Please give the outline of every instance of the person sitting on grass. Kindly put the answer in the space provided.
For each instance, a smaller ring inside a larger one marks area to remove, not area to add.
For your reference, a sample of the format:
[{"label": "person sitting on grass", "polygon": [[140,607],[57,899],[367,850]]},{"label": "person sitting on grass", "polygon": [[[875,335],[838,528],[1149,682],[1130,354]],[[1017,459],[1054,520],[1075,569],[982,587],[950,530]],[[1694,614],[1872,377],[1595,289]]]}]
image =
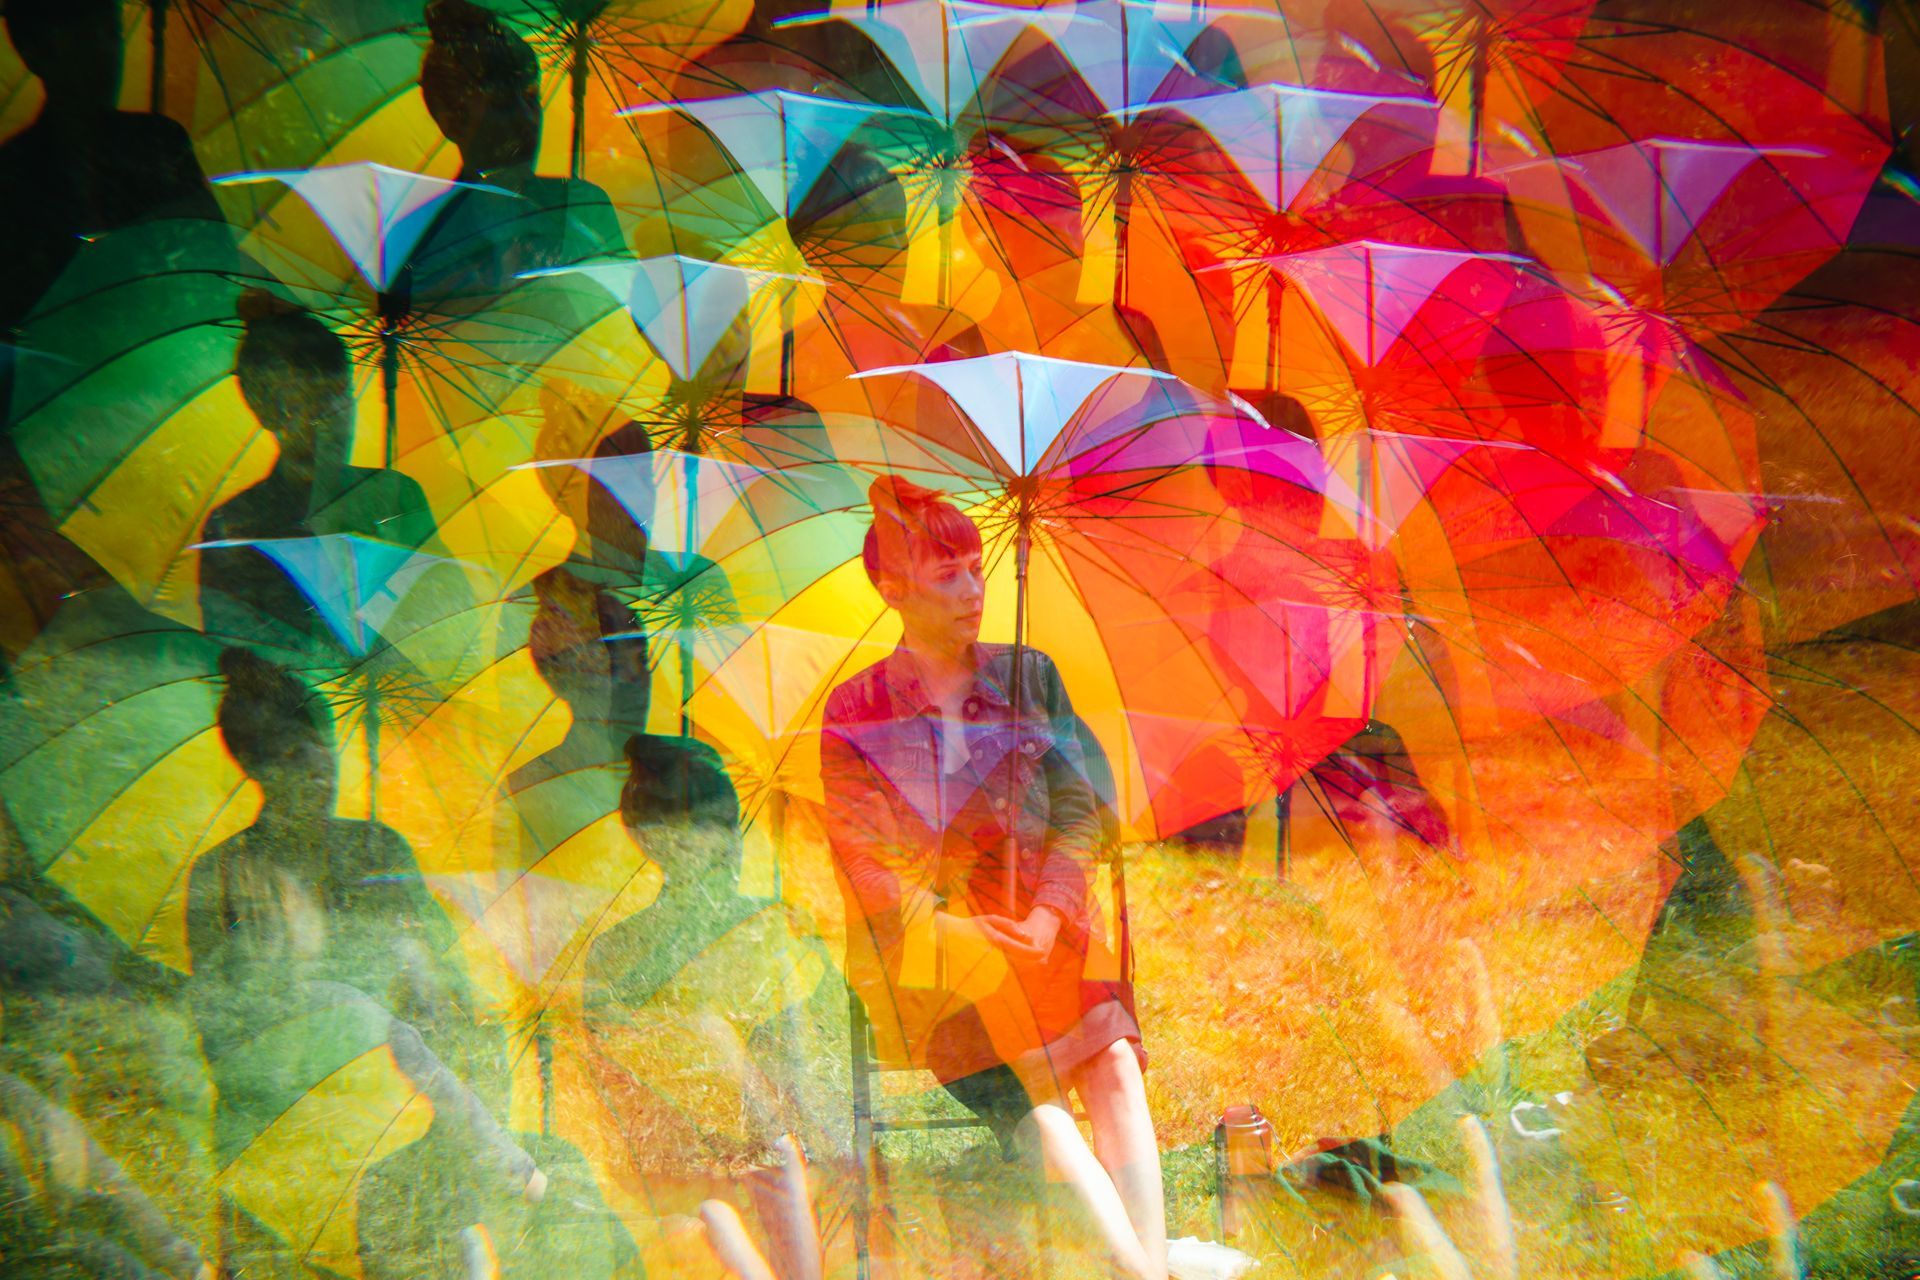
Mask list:
[{"label": "person sitting on grass", "polygon": [[[431,1123],[424,1138],[445,1166],[461,1170],[459,1195],[438,1206],[450,1240],[492,1201],[542,1198],[547,1177],[496,1121],[476,1089],[494,1092],[505,1073],[499,1045],[477,1028],[466,977],[455,960],[452,924],[431,897],[405,839],[384,824],[335,817],[338,766],[329,711],[318,695],[278,665],[238,646],[220,656],[227,687],[218,709],[219,733],[233,759],[263,793],[255,822],[198,859],[189,876],[186,929],[192,976],[185,991],[219,1099],[214,1118],[217,1167],[234,1172],[273,1158],[272,1152],[365,1141],[368,1157],[391,1139],[381,1099],[422,1095],[431,1105]],[[309,1191],[259,1194],[262,1185],[298,1186],[296,1172],[258,1165],[259,1177],[237,1179],[229,1254],[255,1266],[288,1259],[338,1209],[339,1188],[318,1183]],[[358,1111],[334,1101],[310,1110],[302,1101],[349,1078],[362,1081]],[[363,1060],[389,1064],[375,1079],[354,1067]]]},{"label": "person sitting on grass", "polygon": [[741,891],[742,841],[737,794],[714,749],[695,740],[637,733],[625,745],[630,770],[620,800],[622,820],[635,845],[659,869],[663,884],[652,903],[599,935],[586,955],[582,1005],[598,1090],[656,1204],[672,1199],[665,1189],[678,1181],[689,1189],[683,1212],[745,1172],[773,1167],[782,1136],[797,1133],[819,1142],[815,1117],[824,1110],[805,1029],[821,1012],[828,961],[818,942],[783,902]]}]

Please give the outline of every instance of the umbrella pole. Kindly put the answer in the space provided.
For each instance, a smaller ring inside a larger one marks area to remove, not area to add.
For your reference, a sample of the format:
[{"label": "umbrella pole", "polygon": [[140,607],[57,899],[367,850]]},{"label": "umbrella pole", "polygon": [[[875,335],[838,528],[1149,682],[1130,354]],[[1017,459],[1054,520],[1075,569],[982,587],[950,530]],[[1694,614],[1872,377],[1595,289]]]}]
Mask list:
[{"label": "umbrella pole", "polygon": [[364,732],[367,759],[368,831],[369,840],[372,840],[372,826],[378,822],[378,780],[380,731],[377,687],[372,677],[367,675],[364,708],[365,725]]},{"label": "umbrella pole", "polygon": [[572,49],[570,67],[572,121],[570,147],[570,177],[577,179],[582,177],[584,169],[585,135],[585,102],[589,67],[590,33],[586,20],[579,20],[574,23],[570,41]]},{"label": "umbrella pole", "polygon": [[[949,304],[951,291],[952,223],[944,208],[937,210],[939,221],[938,229],[939,251],[936,304],[943,307]],[[945,205],[944,195],[940,204]]]},{"label": "umbrella pole", "polygon": [[768,815],[770,843],[773,856],[773,896],[777,901],[784,898],[783,876],[786,845],[787,796],[784,789],[776,786],[768,798]]},{"label": "umbrella pole", "polygon": [[[1022,673],[1025,647],[1024,635],[1030,542],[1030,532],[1027,526],[1026,511],[1021,511],[1016,536],[1016,592],[1010,699],[1013,725],[1013,752],[1019,750],[1019,730],[1024,714],[1024,701]],[[1018,758],[1009,760],[1007,832],[1006,908],[1010,914],[1015,910],[1019,853],[1017,824],[1020,807]]]},{"label": "umbrella pole", "polygon": [[1274,807],[1277,826],[1275,850],[1277,882],[1284,883],[1288,880],[1290,871],[1290,833],[1291,785],[1278,790],[1274,802]]},{"label": "umbrella pole", "polygon": [[551,1136],[554,1130],[553,1085],[553,1045],[551,1036],[543,1029],[535,1033],[535,1042],[541,1097],[541,1131],[544,1136]]},{"label": "umbrella pole", "polygon": [[168,0],[150,0],[150,20],[149,24],[151,60],[149,94],[149,112],[155,115],[164,115],[165,97],[166,37]]},{"label": "umbrella pole", "polygon": [[784,399],[793,396],[793,369],[795,353],[795,311],[791,287],[783,290],[780,300],[781,343],[780,350],[779,393]]},{"label": "umbrella pole", "polygon": [[384,467],[391,470],[397,461],[397,397],[399,378],[399,339],[391,318],[383,316],[381,324],[381,366],[384,409]]},{"label": "umbrella pole", "polygon": [[1468,71],[1469,78],[1468,129],[1468,176],[1479,176],[1481,166],[1482,129],[1485,101],[1489,35],[1483,25],[1475,35]]},{"label": "umbrella pole", "polygon": [[1266,282],[1268,318],[1268,337],[1266,359],[1266,389],[1273,391],[1280,390],[1280,374],[1282,362],[1281,308],[1284,300],[1285,290],[1284,282],[1278,273],[1270,270]]},{"label": "umbrella pole", "polygon": [[[683,739],[691,736],[689,707],[692,681],[692,657],[691,634],[693,607],[684,582],[680,593],[679,622],[676,639],[680,680],[679,717],[680,735]],[[698,496],[693,454],[689,453],[682,461],[687,518],[683,532],[683,564],[690,568],[692,564],[694,531],[698,516],[697,510]]]},{"label": "umbrella pole", "polygon": [[1128,301],[1128,245],[1130,234],[1130,217],[1132,198],[1132,175],[1129,167],[1123,167],[1117,176],[1115,198],[1116,243],[1115,248],[1115,304],[1125,306]]}]

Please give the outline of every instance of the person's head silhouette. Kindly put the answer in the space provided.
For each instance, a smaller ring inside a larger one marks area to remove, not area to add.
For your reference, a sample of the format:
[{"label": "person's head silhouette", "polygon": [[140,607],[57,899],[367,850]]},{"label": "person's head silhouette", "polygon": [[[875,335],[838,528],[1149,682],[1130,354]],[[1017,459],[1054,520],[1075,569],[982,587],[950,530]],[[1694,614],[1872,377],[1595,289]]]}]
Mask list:
[{"label": "person's head silhouette", "polygon": [[621,819],[632,837],[672,885],[738,886],[742,854],[738,796],[712,748],[695,740],[634,735],[625,747],[630,772],[621,792]]},{"label": "person's head silhouette", "polygon": [[905,282],[904,265],[908,239],[908,206],[900,181],[871,150],[856,143],[847,143],[811,187],[788,219],[790,235],[807,260],[834,282],[850,290],[874,289],[897,298]]},{"label": "person's head silhouette", "polygon": [[267,807],[330,814],[336,787],[336,762],[331,717],[321,697],[281,667],[242,647],[229,647],[221,653],[219,666],[227,686],[218,708],[217,723],[228,752],[244,773],[261,787]]},{"label": "person's head silhouette", "polygon": [[431,118],[462,155],[462,172],[472,175],[534,163],[539,147],[542,120],[538,61],[530,47],[487,10],[465,0],[432,0],[425,11],[431,39],[420,71],[420,89]]},{"label": "person's head silhouette", "polygon": [[1080,195],[1071,177],[1057,164],[1037,154],[1016,158],[995,147],[985,146],[974,157],[974,179],[992,242],[986,249],[1016,281],[1081,258],[1085,242]]},{"label": "person's head silhouette", "polygon": [[545,575],[534,583],[539,606],[530,631],[529,649],[536,671],[573,713],[576,726],[585,721],[604,721],[610,700],[612,675],[610,656],[602,639],[596,596],[587,585]]},{"label": "person's head silhouette", "polygon": [[14,48],[25,67],[43,82],[48,111],[110,112],[116,109],[122,77],[123,49],[120,0],[8,0],[5,6],[5,25]]},{"label": "person's head silhouette", "polygon": [[[648,546],[648,532],[640,518],[607,485],[595,483],[589,486],[585,499],[585,527],[593,559],[609,567],[635,573],[643,568]],[[593,457],[597,460],[648,455],[652,453],[652,442],[646,429],[629,420],[596,446]]]},{"label": "person's head silhouette", "polygon": [[[650,517],[650,490],[636,491],[637,476],[623,476],[619,490],[576,465],[546,465],[535,470],[556,510],[573,524],[576,532],[575,557],[615,570],[638,572],[644,566],[648,537],[643,522]],[[573,397],[551,383],[542,391],[543,423],[535,443],[536,456],[545,463],[581,458],[597,424]],[[649,455],[654,447],[648,431],[633,420],[626,420],[591,447],[594,461]],[[627,506],[627,502],[640,503],[638,514]]]},{"label": "person's head silhouette", "polygon": [[341,338],[313,315],[264,291],[250,290],[240,299],[239,314],[245,329],[236,360],[236,375],[243,398],[262,426],[276,438],[280,452],[279,468],[294,474],[309,472],[319,463],[344,463],[344,451],[350,447],[354,411],[350,357]]}]

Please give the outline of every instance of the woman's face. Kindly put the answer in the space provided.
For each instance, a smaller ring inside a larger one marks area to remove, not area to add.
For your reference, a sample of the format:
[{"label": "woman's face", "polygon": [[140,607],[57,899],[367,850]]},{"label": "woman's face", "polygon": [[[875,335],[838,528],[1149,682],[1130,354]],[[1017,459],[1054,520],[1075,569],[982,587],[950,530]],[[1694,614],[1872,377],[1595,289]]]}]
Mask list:
[{"label": "woman's face", "polygon": [[912,573],[904,577],[892,574],[882,576],[882,594],[888,604],[899,612],[909,642],[955,654],[978,640],[984,599],[984,574],[980,553],[946,554],[915,554]]}]

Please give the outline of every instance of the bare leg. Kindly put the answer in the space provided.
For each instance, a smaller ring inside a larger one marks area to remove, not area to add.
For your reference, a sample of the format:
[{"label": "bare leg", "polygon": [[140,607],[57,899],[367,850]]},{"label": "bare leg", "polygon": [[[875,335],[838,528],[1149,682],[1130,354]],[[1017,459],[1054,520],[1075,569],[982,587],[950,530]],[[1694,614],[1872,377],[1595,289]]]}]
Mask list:
[{"label": "bare leg", "polygon": [[1164,1190],[1160,1157],[1138,1060],[1130,1042],[1117,1042],[1081,1067],[1074,1082],[1093,1129],[1095,1151],[1124,1205],[1136,1237],[1158,1276],[1166,1273],[1167,1243]]},{"label": "bare leg", "polygon": [[1049,1177],[1069,1184],[1087,1211],[1101,1239],[1124,1274],[1139,1280],[1165,1280],[1164,1228],[1158,1261],[1144,1248],[1113,1179],[1089,1149],[1070,1111],[1058,1102],[1046,1102],[1036,1106],[1025,1122],[1038,1141]]}]

